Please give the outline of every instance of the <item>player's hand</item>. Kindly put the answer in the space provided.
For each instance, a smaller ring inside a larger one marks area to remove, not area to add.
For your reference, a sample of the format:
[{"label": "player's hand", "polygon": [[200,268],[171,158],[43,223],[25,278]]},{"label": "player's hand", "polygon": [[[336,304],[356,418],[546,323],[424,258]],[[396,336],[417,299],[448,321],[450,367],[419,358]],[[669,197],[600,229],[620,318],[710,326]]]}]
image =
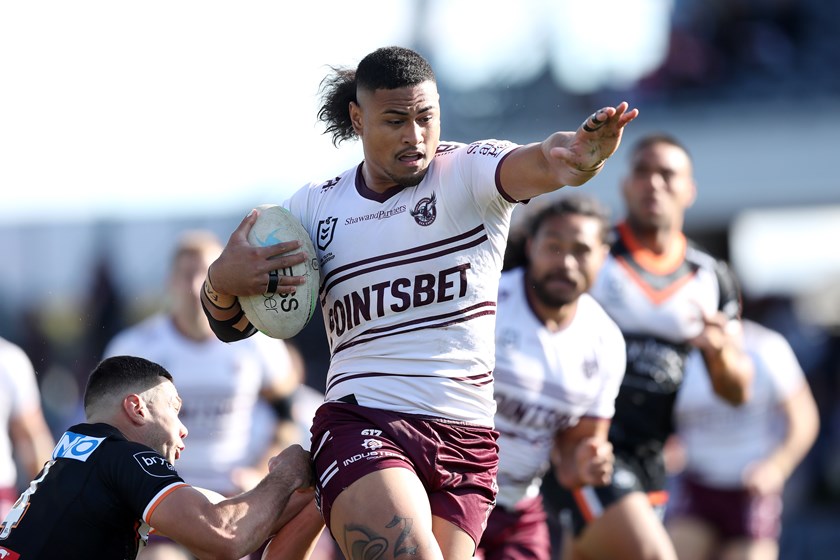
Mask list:
[{"label": "player's hand", "polygon": [[771,460],[765,460],[752,463],[745,468],[742,478],[745,487],[750,494],[757,496],[761,496],[781,493],[785,482],[785,476],[781,468]]},{"label": "player's hand", "polygon": [[[305,261],[308,257],[302,252],[292,255],[284,255],[299,248],[301,244],[296,240],[263,247],[255,247],[250,244],[247,237],[257,218],[259,211],[255,209],[245,217],[231,235],[221,255],[211,265],[209,271],[210,280],[215,291],[225,295],[246,296],[266,293],[269,285],[269,272],[284,268],[290,268]],[[294,293],[294,287],[303,283],[305,278],[297,276],[286,276],[282,274],[277,275],[275,294]]]},{"label": "player's hand", "polygon": [[699,335],[688,341],[694,346],[705,352],[720,353],[726,345],[729,337],[736,334],[733,330],[734,326],[729,328],[730,319],[722,312],[717,312],[710,315],[705,315],[701,314],[702,327]]},{"label": "player's hand", "polygon": [[314,472],[311,459],[309,452],[305,451],[299,444],[294,444],[287,447],[281,452],[269,460],[269,472],[279,471],[287,473],[293,473],[301,478],[297,489],[311,488],[314,484]]},{"label": "player's hand", "polygon": [[546,159],[562,184],[573,186],[582,184],[598,172],[605,162],[618,148],[622,137],[624,127],[639,115],[638,109],[629,110],[628,102],[622,102],[616,107],[604,107],[589,116],[575,132],[559,132],[552,135],[543,142],[543,152]]},{"label": "player's hand", "polygon": [[575,461],[577,469],[578,478],[581,484],[586,485],[602,486],[609,483],[612,477],[614,462],[613,445],[608,441],[597,438],[587,438],[580,441],[575,450]]}]

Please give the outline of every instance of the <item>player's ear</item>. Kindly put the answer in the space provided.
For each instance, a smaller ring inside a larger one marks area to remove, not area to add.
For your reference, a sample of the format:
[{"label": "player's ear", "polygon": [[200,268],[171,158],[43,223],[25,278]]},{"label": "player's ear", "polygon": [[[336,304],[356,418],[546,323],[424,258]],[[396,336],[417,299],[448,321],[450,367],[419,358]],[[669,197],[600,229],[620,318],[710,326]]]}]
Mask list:
[{"label": "player's ear", "polygon": [[362,118],[362,110],[358,103],[352,100],[349,104],[349,108],[350,118],[353,128],[357,135],[361,136],[363,131]]},{"label": "player's ear", "polygon": [[145,401],[140,395],[132,393],[124,397],[122,404],[123,410],[131,421],[134,423],[141,424],[145,422],[148,412]]}]

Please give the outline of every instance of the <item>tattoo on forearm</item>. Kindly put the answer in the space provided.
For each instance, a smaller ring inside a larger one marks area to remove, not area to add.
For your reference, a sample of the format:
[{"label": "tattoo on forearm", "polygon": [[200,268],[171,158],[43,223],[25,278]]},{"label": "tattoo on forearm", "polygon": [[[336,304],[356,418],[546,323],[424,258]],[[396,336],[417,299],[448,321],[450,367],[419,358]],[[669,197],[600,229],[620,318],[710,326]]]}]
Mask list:
[{"label": "tattoo on forearm", "polygon": [[[344,537],[345,548],[349,556],[349,560],[378,560],[387,557],[387,553],[392,546],[392,542],[387,535],[382,534],[370,527],[355,524],[345,526]],[[412,537],[411,532],[413,524],[413,519],[395,516],[390,523],[386,524],[385,529],[401,528],[400,532],[393,541],[393,557],[406,556],[414,556],[417,552],[417,546],[408,544]]]}]

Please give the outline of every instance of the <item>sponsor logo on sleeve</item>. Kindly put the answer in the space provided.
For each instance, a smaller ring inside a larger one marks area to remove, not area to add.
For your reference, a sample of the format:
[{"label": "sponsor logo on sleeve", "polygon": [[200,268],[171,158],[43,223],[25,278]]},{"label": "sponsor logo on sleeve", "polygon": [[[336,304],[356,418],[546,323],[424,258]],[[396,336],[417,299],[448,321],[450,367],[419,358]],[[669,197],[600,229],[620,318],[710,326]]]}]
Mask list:
[{"label": "sponsor logo on sleeve", "polygon": [[0,560],[19,560],[20,556],[19,554],[7,548],[0,546]]},{"label": "sponsor logo on sleeve", "polygon": [[67,458],[85,462],[106,438],[98,438],[72,432],[69,431],[64,433],[54,449],[52,459]]},{"label": "sponsor logo on sleeve", "polygon": [[134,457],[143,470],[149,475],[155,477],[173,477],[177,475],[173,465],[156,452],[152,451],[143,451],[135,454]]}]

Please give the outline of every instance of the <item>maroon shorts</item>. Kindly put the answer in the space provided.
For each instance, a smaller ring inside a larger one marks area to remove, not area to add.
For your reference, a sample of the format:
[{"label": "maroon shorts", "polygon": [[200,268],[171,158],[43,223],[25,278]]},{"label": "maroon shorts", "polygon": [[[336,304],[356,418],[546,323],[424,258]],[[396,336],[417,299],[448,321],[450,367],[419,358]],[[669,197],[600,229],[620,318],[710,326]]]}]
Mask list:
[{"label": "maroon shorts", "polygon": [[779,539],[781,528],[782,500],[780,495],[754,496],[744,489],[721,489],[710,487],[684,476],[680,480],[680,486],[672,505],[673,509],[668,513],[669,517],[685,516],[700,519],[715,528],[723,539],[743,538],[756,539]]},{"label": "maroon shorts", "polygon": [[497,506],[492,512],[475,557],[481,560],[551,560],[551,550],[546,513],[540,496],[520,501],[514,509],[510,510]]},{"label": "maroon shorts", "polygon": [[331,506],[342,491],[367,474],[393,467],[405,468],[415,473],[427,490],[432,514],[460,527],[478,544],[495,501],[498,458],[497,432],[490,428],[441,419],[395,413],[351,404],[331,402],[324,404],[317,410],[312,427],[312,453],[316,475],[316,502],[329,529]]}]

